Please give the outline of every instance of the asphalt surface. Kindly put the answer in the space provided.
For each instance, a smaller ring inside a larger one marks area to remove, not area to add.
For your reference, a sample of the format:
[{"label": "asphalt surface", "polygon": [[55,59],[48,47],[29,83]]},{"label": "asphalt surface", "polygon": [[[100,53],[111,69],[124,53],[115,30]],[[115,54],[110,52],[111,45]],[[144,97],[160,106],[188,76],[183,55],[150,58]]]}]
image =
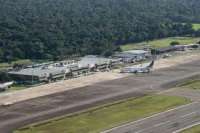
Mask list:
[{"label": "asphalt surface", "polygon": [[162,133],[171,133],[175,132],[180,129],[182,129],[188,126],[188,125],[192,125],[196,123],[200,122],[200,102],[196,102],[191,104],[177,108],[173,110],[161,113],[157,115],[147,118],[137,121],[118,127],[112,129],[104,132],[105,133]]},{"label": "asphalt surface", "polygon": [[184,64],[174,67],[164,69],[155,71],[149,74],[143,74],[133,75],[123,78],[105,82],[99,83],[93,85],[75,89],[68,91],[38,98],[17,103],[11,106],[7,107],[0,107],[0,133],[9,133],[18,128],[25,125],[59,116],[74,112],[83,110],[88,108],[118,100],[127,98],[132,97],[140,97],[147,94],[165,90],[180,82],[196,75],[200,74],[200,58],[199,61]]}]

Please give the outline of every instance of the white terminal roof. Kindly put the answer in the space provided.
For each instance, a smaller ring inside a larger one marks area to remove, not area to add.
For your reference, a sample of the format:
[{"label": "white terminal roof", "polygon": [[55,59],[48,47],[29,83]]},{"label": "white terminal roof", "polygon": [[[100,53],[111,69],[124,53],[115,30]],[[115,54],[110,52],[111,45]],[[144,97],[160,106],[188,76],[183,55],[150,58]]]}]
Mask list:
[{"label": "white terminal roof", "polygon": [[96,63],[96,65],[98,65],[108,63],[112,61],[112,59],[105,58],[101,57],[99,57],[92,55],[88,55],[90,56],[86,56],[81,59],[78,63],[78,65],[80,68],[83,67],[89,67],[87,66],[92,67],[94,67]]},{"label": "white terminal roof", "polygon": [[60,63],[56,63],[48,65],[38,65],[38,67],[28,68],[17,71],[10,71],[9,74],[22,75],[34,76],[41,77],[45,77],[49,76],[49,74],[55,75],[58,74],[66,73],[70,71],[70,68],[74,68],[77,69],[87,67],[94,67],[96,63],[98,65],[108,63],[113,60],[111,59],[110,59],[94,56],[84,56],[79,62],[71,64],[63,65],[55,65]]},{"label": "white terminal roof", "polygon": [[54,75],[58,74],[65,73],[68,71],[69,71],[69,67],[67,66],[59,67],[55,67],[51,66],[53,67],[48,67],[46,68],[42,67],[28,68],[17,71],[12,71],[8,73],[12,74],[21,75],[36,76],[41,77],[46,77],[50,75],[48,74],[52,74]]},{"label": "white terminal roof", "polygon": [[125,58],[123,57],[127,58],[131,58],[139,56],[143,56],[149,53],[148,51],[142,50],[129,50],[131,51],[126,51],[118,53],[115,54],[116,57],[122,57]]},{"label": "white terminal roof", "polygon": [[122,52],[123,53],[135,54],[136,55],[143,54],[147,54],[148,52],[149,51],[141,50],[131,50]]}]

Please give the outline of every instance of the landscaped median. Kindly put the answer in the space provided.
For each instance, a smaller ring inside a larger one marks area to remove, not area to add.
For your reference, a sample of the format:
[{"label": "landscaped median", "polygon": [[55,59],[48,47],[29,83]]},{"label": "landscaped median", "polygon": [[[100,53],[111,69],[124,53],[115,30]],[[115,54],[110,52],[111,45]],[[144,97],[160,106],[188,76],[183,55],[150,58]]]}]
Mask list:
[{"label": "landscaped median", "polygon": [[191,80],[181,85],[181,87],[186,88],[198,90],[200,90],[200,79],[196,79],[198,80]]},{"label": "landscaped median", "polygon": [[[181,87],[186,88],[198,90],[200,90],[200,79],[199,78],[196,80],[191,80],[181,85]],[[200,133],[200,124],[195,126],[194,126],[188,129],[183,130],[181,133]]]},{"label": "landscaped median", "polygon": [[200,133],[200,125],[199,125],[192,127],[181,132],[179,133]]},{"label": "landscaped median", "polygon": [[134,98],[122,101],[117,102],[112,104],[102,106],[95,108],[90,109],[84,112],[73,114],[72,115],[54,119],[40,123],[31,125],[20,129],[14,132],[17,133],[96,133],[116,126],[124,123],[137,120],[146,117],[150,116],[154,114],[168,110],[175,107],[189,103],[190,103],[190,100],[186,99],[186,98],[174,96],[158,95],[153,95],[149,96],[146,96],[138,98]]}]

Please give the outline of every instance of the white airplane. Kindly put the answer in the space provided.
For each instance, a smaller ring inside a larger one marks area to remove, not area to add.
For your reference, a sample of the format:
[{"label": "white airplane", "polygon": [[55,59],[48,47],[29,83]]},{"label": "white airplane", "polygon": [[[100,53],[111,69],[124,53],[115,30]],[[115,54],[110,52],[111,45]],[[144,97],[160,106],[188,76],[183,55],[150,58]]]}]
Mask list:
[{"label": "white airplane", "polygon": [[154,61],[151,61],[153,62],[141,64],[133,66],[123,68],[121,71],[121,73],[149,73],[154,64]]},{"label": "white airplane", "polygon": [[12,82],[10,82],[0,83],[0,91],[3,91],[10,87],[10,86],[14,84],[13,80]]}]

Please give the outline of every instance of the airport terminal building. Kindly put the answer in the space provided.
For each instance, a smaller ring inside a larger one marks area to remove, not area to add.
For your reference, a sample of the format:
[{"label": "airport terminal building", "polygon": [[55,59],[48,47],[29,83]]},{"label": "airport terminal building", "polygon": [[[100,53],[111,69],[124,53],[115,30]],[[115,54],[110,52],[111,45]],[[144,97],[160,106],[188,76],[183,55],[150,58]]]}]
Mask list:
[{"label": "airport terminal building", "polygon": [[78,77],[80,76],[89,74],[96,71],[104,71],[110,69],[114,63],[118,62],[119,60],[114,59],[110,59],[101,57],[93,56],[86,56],[77,61],[63,61],[59,62],[40,65],[38,65],[19,70],[13,70],[7,73],[17,82],[22,83],[28,83],[49,82],[55,80],[62,79]]}]

